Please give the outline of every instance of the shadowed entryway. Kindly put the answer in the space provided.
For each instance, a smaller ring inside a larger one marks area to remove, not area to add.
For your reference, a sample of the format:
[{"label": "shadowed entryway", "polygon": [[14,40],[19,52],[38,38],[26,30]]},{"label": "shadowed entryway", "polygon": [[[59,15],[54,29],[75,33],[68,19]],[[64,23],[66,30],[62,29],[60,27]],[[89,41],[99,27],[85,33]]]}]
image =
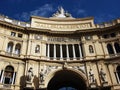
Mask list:
[{"label": "shadowed entryway", "polygon": [[68,88],[66,87],[74,88],[71,90],[87,90],[86,84],[84,79],[83,81],[83,78],[77,73],[76,72],[65,69],[66,70],[63,70],[56,72],[53,78],[49,81],[48,85],[47,90],[61,90],[63,88]]}]

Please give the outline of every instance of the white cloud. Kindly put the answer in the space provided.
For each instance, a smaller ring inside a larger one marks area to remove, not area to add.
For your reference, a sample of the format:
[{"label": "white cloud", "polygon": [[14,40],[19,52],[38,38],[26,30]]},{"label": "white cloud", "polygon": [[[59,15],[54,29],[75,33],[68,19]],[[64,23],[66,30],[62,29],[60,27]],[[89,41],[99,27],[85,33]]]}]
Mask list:
[{"label": "white cloud", "polygon": [[55,10],[54,9],[52,5],[50,4],[46,4],[42,6],[37,8],[38,9],[36,9],[32,11],[26,12],[21,13],[23,14],[16,14],[15,16],[20,19],[27,20],[29,20],[30,16],[34,15],[37,16],[47,17],[51,15],[48,15]]},{"label": "white cloud", "polygon": [[44,6],[40,7],[39,8],[35,10],[30,12],[30,15],[34,15],[43,16],[48,16],[48,14],[54,10],[52,5],[50,4],[45,4]]}]

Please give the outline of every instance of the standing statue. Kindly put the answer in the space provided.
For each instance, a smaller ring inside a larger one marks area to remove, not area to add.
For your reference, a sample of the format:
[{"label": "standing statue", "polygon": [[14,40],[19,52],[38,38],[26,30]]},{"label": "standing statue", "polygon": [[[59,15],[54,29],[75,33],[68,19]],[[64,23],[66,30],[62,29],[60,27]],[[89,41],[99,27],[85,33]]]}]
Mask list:
[{"label": "standing statue", "polygon": [[72,17],[71,14],[69,14],[66,10],[65,16],[68,17]]},{"label": "standing statue", "polygon": [[93,69],[90,69],[89,74],[89,78],[91,83],[94,83],[95,81],[94,74],[92,70]]},{"label": "standing statue", "polygon": [[34,75],[33,74],[33,68],[31,66],[28,71],[27,80],[28,82],[32,82],[32,79]]},{"label": "standing statue", "polygon": [[68,67],[68,66],[67,62],[64,62],[63,65],[63,69],[67,69]]},{"label": "standing statue", "polygon": [[59,13],[63,15],[65,14],[65,12],[63,8],[64,7],[60,7],[59,9]]},{"label": "standing statue", "polygon": [[107,80],[105,80],[106,78],[106,74],[103,70],[103,68],[101,68],[100,72],[99,72],[101,80],[104,82]]},{"label": "standing statue", "polygon": [[44,80],[44,76],[43,69],[41,69],[40,76],[40,82],[42,83]]},{"label": "standing statue", "polygon": [[59,7],[57,12],[54,14],[53,13],[53,17],[67,17],[65,18],[69,17],[72,17],[71,14],[70,14],[66,11],[62,8],[64,7]]}]

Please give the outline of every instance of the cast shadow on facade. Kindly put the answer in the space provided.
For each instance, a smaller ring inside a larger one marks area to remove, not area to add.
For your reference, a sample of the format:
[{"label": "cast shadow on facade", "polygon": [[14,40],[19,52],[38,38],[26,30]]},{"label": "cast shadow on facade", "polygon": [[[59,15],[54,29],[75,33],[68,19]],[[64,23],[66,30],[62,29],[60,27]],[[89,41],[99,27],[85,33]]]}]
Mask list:
[{"label": "cast shadow on facade", "polygon": [[39,78],[35,75],[33,78],[32,84],[33,82],[32,87],[26,87],[26,83],[28,76],[24,76],[26,75],[22,76],[21,75],[20,82],[20,87],[21,85],[20,90],[37,90],[39,87]]}]

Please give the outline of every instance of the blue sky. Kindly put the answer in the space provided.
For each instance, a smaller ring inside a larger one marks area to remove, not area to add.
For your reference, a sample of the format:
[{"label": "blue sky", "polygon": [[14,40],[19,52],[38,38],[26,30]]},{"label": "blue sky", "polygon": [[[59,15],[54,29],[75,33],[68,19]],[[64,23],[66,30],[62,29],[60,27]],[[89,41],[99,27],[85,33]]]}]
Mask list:
[{"label": "blue sky", "polygon": [[58,6],[62,6],[65,10],[72,14],[73,17],[77,18],[81,18],[93,16],[95,19],[95,23],[107,22],[120,17],[120,0],[0,0],[0,14],[3,14],[13,19],[29,22],[30,20],[30,16],[33,15],[45,17],[49,17],[52,16],[53,12],[54,14],[58,8]]}]

